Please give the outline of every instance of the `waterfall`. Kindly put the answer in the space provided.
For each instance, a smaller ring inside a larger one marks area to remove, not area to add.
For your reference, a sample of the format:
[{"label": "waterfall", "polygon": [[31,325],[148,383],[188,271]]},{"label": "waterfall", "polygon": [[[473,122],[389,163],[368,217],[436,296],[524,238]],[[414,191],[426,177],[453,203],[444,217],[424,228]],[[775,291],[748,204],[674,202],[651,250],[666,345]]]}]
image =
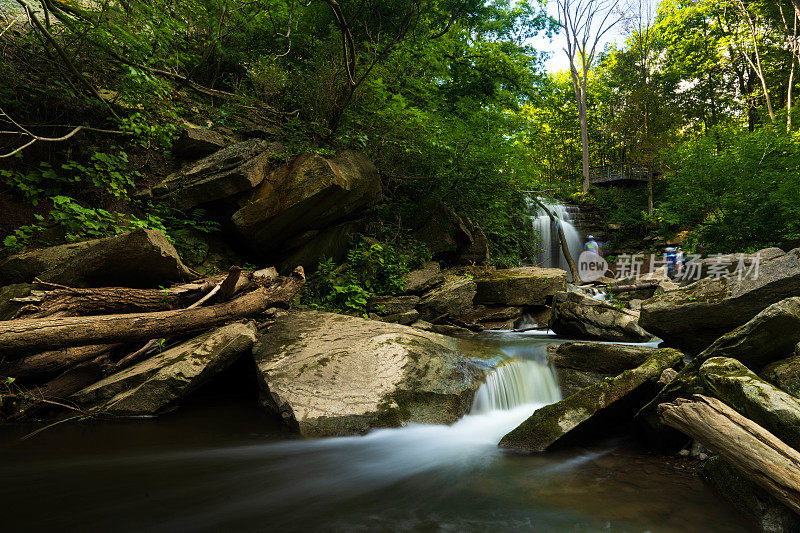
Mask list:
[{"label": "waterfall", "polygon": [[561,397],[554,370],[541,362],[522,359],[510,359],[499,366],[495,371],[488,375],[486,381],[477,392],[474,399],[470,414],[480,414],[498,410],[509,410],[523,405],[534,404],[544,405],[558,401]]},{"label": "waterfall", "polygon": [[[529,203],[533,228],[541,239],[541,251],[537,254],[536,261],[537,266],[560,268],[569,272],[569,268],[566,258],[562,252],[557,228],[546,212],[531,199]],[[548,198],[538,198],[542,203],[560,220],[570,253],[576,261],[583,248],[583,239],[574,225],[575,217],[578,213],[578,208],[574,206],[568,206]]]}]

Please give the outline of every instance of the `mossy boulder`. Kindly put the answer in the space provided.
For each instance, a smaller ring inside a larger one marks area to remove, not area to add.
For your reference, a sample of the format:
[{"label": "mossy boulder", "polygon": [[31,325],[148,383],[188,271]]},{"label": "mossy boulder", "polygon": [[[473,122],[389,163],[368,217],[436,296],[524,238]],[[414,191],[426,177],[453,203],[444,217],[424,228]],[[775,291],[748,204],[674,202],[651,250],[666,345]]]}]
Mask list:
[{"label": "mossy boulder", "polygon": [[553,268],[525,267],[518,268],[500,269],[486,272],[479,276],[475,277],[476,289],[475,303],[490,306],[536,306],[545,305],[556,292],[565,291],[567,274],[564,270]]},{"label": "mossy boulder", "polygon": [[138,229],[115,236],[33,250],[8,257],[0,262],[0,284],[29,283],[37,276],[44,281],[79,287],[113,286],[154,287],[162,283],[187,279],[193,276],[182,262],[176,250],[161,231],[145,229]]},{"label": "mossy boulder", "polygon": [[762,378],[795,397],[800,398],[800,353],[784,360],[778,361],[766,366],[759,374]]},{"label": "mossy boulder", "polygon": [[641,410],[637,417],[646,421],[651,428],[661,430],[662,426],[656,414],[656,406],[661,403],[671,402],[679,397],[689,398],[694,394],[708,394],[698,371],[704,362],[713,357],[724,357],[738,360],[747,367],[758,372],[769,363],[783,359],[790,353],[800,337],[800,298],[793,296],[770,306],[759,313],[748,322],[716,340],[713,344],[695,357],[680,371],[673,381],[663,388],[653,400]]},{"label": "mossy boulder", "polygon": [[643,363],[657,348],[653,347],[595,342],[568,342],[558,345],[551,345],[548,349],[548,364],[555,368],[563,395],[568,396],[581,389],[617,375],[626,370],[634,368]]},{"label": "mossy boulder", "polygon": [[407,275],[403,289],[403,293],[408,294],[422,294],[427,291],[442,283],[445,279],[444,275],[441,271],[440,265],[436,262],[426,262],[422,268],[413,270]]},{"label": "mossy boulder", "polygon": [[363,433],[373,428],[400,426],[407,422],[451,424],[469,411],[473,397],[485,375],[485,369],[456,351],[458,340],[409,327],[331,313],[308,311],[281,316],[253,349],[265,408],[280,415],[287,424],[306,436],[350,435]]},{"label": "mossy boulder", "polygon": [[722,335],[747,322],[767,307],[788,297],[800,296],[800,248],[786,253],[761,262],[756,276],[744,276],[742,280],[735,278],[704,279],[687,286],[655,296],[642,303],[639,324],[646,330],[661,338],[668,344],[695,354],[700,352]]},{"label": "mossy boulder", "polygon": [[447,275],[442,283],[423,295],[417,307],[421,317],[425,320],[432,320],[443,315],[460,316],[472,308],[474,297],[476,293],[476,285],[473,280],[465,276]]},{"label": "mossy boulder", "polygon": [[800,449],[800,400],[764,381],[737,360],[723,357],[713,357],[704,362],[699,371],[700,376],[707,389],[724,402],[777,436],[795,449]]},{"label": "mossy boulder", "polygon": [[256,339],[256,329],[253,323],[246,324],[236,323],[213,330],[149,358],[131,367],[111,375],[71,396],[70,400],[83,407],[105,413],[129,416],[148,416],[157,415],[176,407],[181,400],[226,369],[240,357],[249,353]]},{"label": "mossy boulder", "polygon": [[399,296],[379,296],[371,297],[368,301],[368,310],[381,316],[385,316],[399,314],[414,310],[420,299],[418,296],[410,295],[403,295]]},{"label": "mossy boulder", "polygon": [[606,302],[598,300],[578,291],[556,293],[553,300],[552,312],[550,326],[555,333],[562,336],[593,340],[644,342],[649,340],[653,337],[637,324],[638,312],[618,308]]},{"label": "mossy boulder", "polygon": [[682,360],[683,354],[675,349],[659,349],[652,353],[645,362],[633,369],[628,370],[615,377],[582,389],[563,400],[543,407],[534,412],[532,416],[515,429],[503,437],[499,445],[504,448],[520,452],[529,453],[545,451],[586,428],[595,419],[609,412],[616,404],[620,404],[646,386],[655,384],[664,370],[675,366]]}]

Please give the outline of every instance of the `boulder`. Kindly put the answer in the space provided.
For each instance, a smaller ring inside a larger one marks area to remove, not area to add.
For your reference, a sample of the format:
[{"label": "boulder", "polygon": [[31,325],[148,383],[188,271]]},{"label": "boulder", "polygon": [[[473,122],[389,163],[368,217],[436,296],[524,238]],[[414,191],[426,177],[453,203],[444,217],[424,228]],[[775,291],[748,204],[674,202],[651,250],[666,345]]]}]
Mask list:
[{"label": "boulder", "polygon": [[421,294],[431,289],[444,281],[444,274],[442,274],[439,264],[436,262],[426,262],[421,269],[412,270],[407,276],[403,289],[403,293],[408,294]]},{"label": "boulder", "polygon": [[800,531],[800,518],[781,502],[749,479],[719,456],[714,456],[704,463],[702,473],[703,477],[739,510],[753,517],[761,531],[765,533],[783,533]]},{"label": "boulder", "polygon": [[404,325],[410,325],[418,321],[420,315],[416,308],[408,311],[400,313],[393,314],[382,317],[378,316],[378,319],[384,322],[401,324]]},{"label": "boulder", "polygon": [[463,323],[483,329],[513,329],[516,322],[523,316],[523,308],[510,306],[502,307],[488,307],[480,305],[475,307],[466,314],[456,317]]},{"label": "boulder", "polygon": [[423,320],[432,320],[443,315],[458,316],[464,314],[472,307],[473,299],[476,293],[476,285],[474,281],[466,277],[451,275],[447,275],[443,283],[422,296],[417,308]]},{"label": "boulder", "polygon": [[786,358],[800,338],[800,298],[793,297],[772,305],[758,314],[744,325],[721,337],[689,362],[665,388],[636,416],[646,421],[654,430],[663,428],[656,416],[656,408],[658,404],[672,402],[678,397],[689,398],[695,394],[709,394],[699,374],[699,369],[704,362],[715,357],[723,357],[738,360],[748,368],[759,371],[769,363]]},{"label": "boulder", "polygon": [[470,264],[485,265],[489,260],[488,241],[483,231],[467,217],[460,216],[448,206],[440,202],[428,202],[420,211],[420,215],[415,225],[416,229],[413,235],[416,239],[424,243],[435,257],[441,258],[457,264]]},{"label": "boulder", "polygon": [[566,289],[567,272],[563,270],[552,268],[526,267],[502,269],[486,272],[475,279],[477,291],[475,298],[475,303],[487,305],[512,306],[536,306],[545,305],[555,293]]},{"label": "boulder", "polygon": [[642,364],[657,348],[652,347],[594,342],[568,342],[558,345],[551,345],[548,349],[548,364],[556,369],[559,384],[564,395],[569,396],[581,389],[617,375],[626,370],[634,368]]},{"label": "boulder", "polygon": [[800,353],[789,358],[772,363],[766,366],[759,374],[762,378],[795,397],[800,398]]},{"label": "boulder", "polygon": [[45,281],[78,287],[108,286],[153,287],[165,282],[183,280],[193,276],[182,262],[177,252],[160,230],[137,229],[130,232],[110,237],[34,250],[11,256],[0,262],[0,285],[31,282],[36,276]]},{"label": "boulder", "polygon": [[12,319],[17,312],[24,304],[13,302],[10,299],[24,297],[29,295],[34,286],[33,284],[23,283],[19,283],[6,286],[0,287],[0,321]]},{"label": "boulder", "polygon": [[359,220],[346,222],[320,230],[310,230],[284,243],[285,250],[281,252],[280,266],[282,271],[289,271],[298,265],[303,266],[306,271],[315,271],[322,259],[332,259],[336,264],[344,260],[351,245],[352,238],[363,229],[363,222]]},{"label": "boulder", "polygon": [[452,349],[455,340],[406,326],[373,321],[337,314],[309,311],[280,316],[267,334],[256,345],[253,350],[263,393],[263,404],[269,410],[280,415],[285,422],[305,436],[347,435],[363,433],[375,427],[395,427],[409,422],[451,424],[467,413],[485,372]]},{"label": "boulder", "polygon": [[627,411],[630,407],[631,400],[638,400],[642,389],[649,385],[653,387],[665,369],[673,367],[682,360],[681,352],[671,349],[660,349],[653,352],[640,366],[626,371],[615,377],[582,389],[563,400],[540,408],[518,427],[503,437],[498,446],[516,451],[530,453],[543,451],[574,436],[577,432],[588,429],[590,423],[601,424],[604,417],[609,415],[613,407],[618,407],[618,411]]},{"label": "boulder", "polygon": [[79,405],[97,411],[116,415],[135,416],[148,416],[160,414],[173,407],[193,391],[226,369],[243,354],[249,353],[256,339],[256,329],[252,323],[246,324],[237,323],[219,328],[178,345],[108,377],[72,395],[70,399]]},{"label": "boulder", "polygon": [[757,262],[766,262],[786,254],[782,249],[775,247],[760,250],[751,254],[737,253],[731,254],[715,255],[700,259],[694,259],[687,264],[687,275],[691,276],[694,280],[702,278],[712,277],[716,277],[733,274],[737,268],[744,268],[748,269],[753,266]]},{"label": "boulder", "polygon": [[638,314],[634,311],[618,308],[606,302],[592,298],[580,292],[572,291],[570,292],[559,292],[554,295],[550,327],[555,333],[562,336],[597,340],[639,342],[645,342],[653,337],[637,325]]},{"label": "boulder", "polygon": [[208,129],[200,128],[188,128],[183,130],[172,146],[172,152],[176,157],[188,159],[193,159],[207,156],[223,148],[229,144],[223,134]]},{"label": "boulder", "polygon": [[800,400],[764,381],[737,360],[723,357],[714,357],[705,361],[699,369],[699,373],[705,387],[717,397],[746,417],[757,423],[794,448],[800,450]]},{"label": "boulder", "polygon": [[368,301],[368,311],[373,312],[380,316],[384,316],[400,314],[414,310],[420,300],[420,296],[408,295],[403,296],[379,296],[371,297]]},{"label": "boulder", "polygon": [[360,215],[377,203],[381,195],[381,182],[376,168],[363,154],[353,151],[345,151],[330,160],[312,152],[301,154],[288,165],[275,170],[244,200],[240,209],[233,214],[232,220],[244,244],[254,251],[261,254],[283,248],[287,240],[311,231],[319,231]]},{"label": "boulder", "polygon": [[270,166],[270,156],[281,152],[284,148],[278,143],[271,144],[257,140],[248,140],[222,149],[192,164],[169,176],[165,180],[151,188],[150,192],[154,198],[167,201],[179,209],[186,210],[202,204],[226,198],[251,190],[262,182],[267,176]]},{"label": "boulder", "polygon": [[756,279],[745,278],[740,280],[736,278],[704,279],[687,286],[658,295],[643,302],[638,325],[662,339],[669,345],[684,349],[692,353],[699,353],[722,335],[745,323],[770,305],[790,296],[800,296],[800,247],[760,264]]}]

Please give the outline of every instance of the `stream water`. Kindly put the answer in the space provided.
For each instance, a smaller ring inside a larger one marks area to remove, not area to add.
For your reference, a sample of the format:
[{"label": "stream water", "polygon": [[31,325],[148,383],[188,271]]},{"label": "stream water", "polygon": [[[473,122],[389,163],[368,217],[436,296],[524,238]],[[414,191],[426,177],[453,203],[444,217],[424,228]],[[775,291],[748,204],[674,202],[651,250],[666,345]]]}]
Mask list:
[{"label": "stream water", "polygon": [[451,426],[418,425],[374,431],[363,437],[298,440],[257,408],[252,395],[236,393],[201,396],[179,410],[157,419],[88,424],[64,423],[20,442],[31,427],[9,426],[0,432],[0,501],[4,531],[219,531],[223,530],[294,531],[652,531],[750,531],[750,525],[681,464],[643,450],[622,436],[592,446],[533,456],[503,454],[495,444],[540,405],[560,399],[553,372],[545,365],[545,347],[558,340],[545,334],[488,333],[471,342],[474,350],[509,357],[476,395],[472,413]]}]

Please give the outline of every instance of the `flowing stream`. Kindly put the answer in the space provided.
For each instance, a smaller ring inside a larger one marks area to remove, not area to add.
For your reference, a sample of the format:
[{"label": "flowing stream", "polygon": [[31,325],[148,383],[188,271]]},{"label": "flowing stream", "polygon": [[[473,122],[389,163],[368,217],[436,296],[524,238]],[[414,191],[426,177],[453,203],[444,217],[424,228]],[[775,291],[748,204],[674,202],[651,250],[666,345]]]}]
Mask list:
[{"label": "flowing stream", "polygon": [[475,344],[481,350],[507,358],[476,394],[472,412],[451,426],[413,424],[403,428],[377,430],[360,437],[298,440],[256,408],[254,398],[237,395],[196,398],[193,404],[158,419],[96,424],[61,424],[21,443],[17,438],[32,428],[6,427],[0,435],[0,499],[6,531],[103,530],[126,531],[508,531],[685,531],[688,523],[696,531],[750,531],[749,526],[696,477],[620,438],[583,448],[532,456],[517,456],[501,452],[496,446],[502,436],[523,421],[537,408],[561,398],[554,373],[546,364],[546,346],[559,340],[546,334],[486,333]]}]

